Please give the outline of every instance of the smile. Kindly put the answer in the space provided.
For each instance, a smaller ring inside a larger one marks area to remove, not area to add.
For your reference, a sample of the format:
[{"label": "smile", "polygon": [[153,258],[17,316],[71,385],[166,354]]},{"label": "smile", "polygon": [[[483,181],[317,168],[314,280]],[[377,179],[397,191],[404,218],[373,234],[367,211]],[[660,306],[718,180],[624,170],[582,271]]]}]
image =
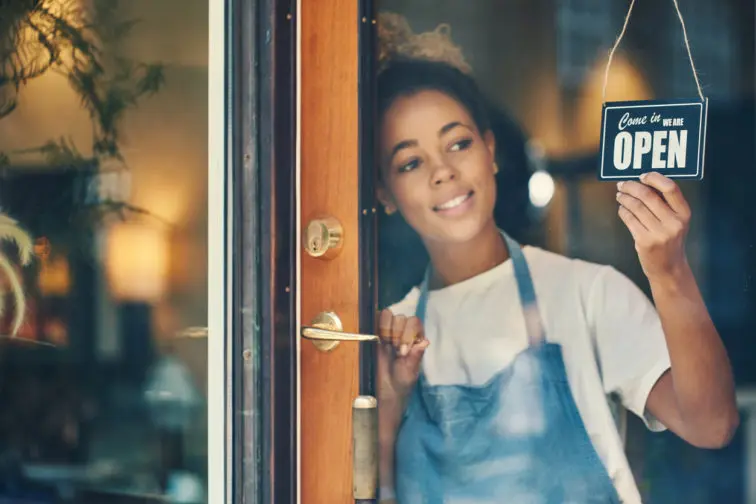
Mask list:
[{"label": "smile", "polygon": [[442,204],[433,207],[433,210],[437,212],[442,212],[451,210],[461,206],[473,197],[473,191],[470,191],[469,193],[456,197]]}]

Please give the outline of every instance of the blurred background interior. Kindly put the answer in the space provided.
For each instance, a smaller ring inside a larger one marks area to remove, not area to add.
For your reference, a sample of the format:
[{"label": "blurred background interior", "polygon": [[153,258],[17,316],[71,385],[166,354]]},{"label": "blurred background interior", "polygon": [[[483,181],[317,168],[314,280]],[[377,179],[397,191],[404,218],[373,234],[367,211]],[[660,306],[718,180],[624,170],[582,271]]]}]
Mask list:
[{"label": "blurred background interior", "polygon": [[[61,501],[104,503],[169,501],[197,504],[206,501],[207,447],[206,407],[208,78],[208,2],[204,0],[46,0],[3,2],[0,23],[0,211],[14,217],[34,241],[35,259],[29,267],[17,269],[27,293],[27,317],[18,335],[23,343],[7,339],[15,306],[10,295],[6,299],[9,309],[0,325],[0,502],[41,503]],[[17,260],[14,244],[5,239],[0,245],[8,257]],[[0,292],[9,290],[6,275],[0,274]]]},{"label": "blurred background interior", "polygon": [[[597,181],[602,89],[607,55],[622,26],[629,0],[535,0],[503,2],[499,0],[378,0],[379,10],[403,14],[416,33],[435,29],[441,23],[450,24],[453,41],[460,45],[481,87],[503,112],[493,123],[501,151],[497,216],[500,226],[520,240],[571,256],[613,265],[650,293],[629,233],[616,215],[615,184]],[[754,0],[688,0],[680,2],[694,59],[706,96],[710,99],[704,182],[680,183],[694,211],[687,249],[709,309],[732,358],[742,412],[742,427],[730,447],[717,451],[696,450],[671,434],[648,434],[640,421],[628,415],[627,451],[646,503],[756,503],[756,347],[753,336],[756,332],[756,206],[756,181],[754,93]],[[673,1],[636,2],[629,27],[612,64],[607,90],[607,101],[698,97]],[[405,223],[395,217],[381,216],[379,262],[380,306],[399,300],[421,277],[427,259]]]},{"label": "blurred background interior", "polygon": [[[28,15],[23,1],[4,3],[0,34],[20,32],[0,40],[0,54],[16,51],[0,68],[0,208],[32,236],[35,256],[32,266],[16,269],[27,293],[27,316],[18,341],[0,340],[0,502],[146,502],[164,499],[195,504],[204,502],[207,483],[206,433],[207,215],[208,1],[200,0],[44,0],[45,10]],[[485,91],[506,113],[494,121],[503,141],[498,219],[517,239],[569,255],[613,265],[647,289],[630,237],[616,217],[613,185],[596,181],[596,159],[605,55],[621,27],[627,0],[475,0],[380,0],[379,8],[404,14],[417,32],[448,22]],[[696,64],[710,104],[705,182],[681,184],[695,212],[688,250],[709,307],[733,360],[744,422],[731,447],[717,451],[695,450],[669,434],[647,434],[639,422],[630,421],[627,447],[636,476],[649,503],[756,503],[756,352],[752,336],[756,331],[756,206],[754,143],[754,0],[688,0],[681,3]],[[638,2],[609,79],[608,100],[696,96],[673,2]],[[379,258],[382,306],[398,298],[417,278],[423,255],[397,255],[408,231],[399,221],[382,218]],[[49,50],[38,37],[68,23],[76,26],[84,16],[97,16],[98,26],[88,34],[101,52],[74,36],[56,57],[60,65],[48,72]],[[0,336],[11,332],[13,305],[0,322]],[[20,68],[39,73],[16,89]],[[6,239],[0,246],[15,261],[18,247]],[[0,276],[0,293],[13,290],[4,275]]]}]

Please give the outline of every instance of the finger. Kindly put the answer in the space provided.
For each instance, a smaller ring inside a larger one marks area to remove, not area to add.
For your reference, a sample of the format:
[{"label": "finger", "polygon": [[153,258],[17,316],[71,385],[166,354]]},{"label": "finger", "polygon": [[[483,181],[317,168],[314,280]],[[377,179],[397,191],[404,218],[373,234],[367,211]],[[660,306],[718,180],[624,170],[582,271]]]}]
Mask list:
[{"label": "finger", "polygon": [[630,232],[636,242],[636,243],[643,239],[648,230],[643,225],[635,216],[633,213],[623,206],[620,206],[618,212],[619,217],[624,223]]},{"label": "finger", "polygon": [[671,179],[657,172],[649,172],[644,174],[640,178],[641,182],[659,191],[670,207],[674,212],[685,219],[689,219],[691,214],[689,205],[678,185]]},{"label": "finger", "polygon": [[381,311],[379,318],[379,336],[382,343],[389,344],[391,343],[392,325],[393,317],[393,313],[389,309],[385,309]]},{"label": "finger", "polygon": [[407,317],[403,315],[395,315],[393,318],[391,332],[391,340],[394,347],[398,349],[401,344],[402,338],[403,333],[406,325]]},{"label": "finger", "polygon": [[661,222],[645,204],[640,200],[628,194],[621,192],[617,192],[617,200],[621,206],[631,213],[643,226],[647,231],[656,233],[662,230]]},{"label": "finger", "polygon": [[638,182],[632,181],[627,181],[616,184],[620,193],[629,195],[637,199],[643,203],[659,221],[663,222],[677,218],[674,212],[660,194],[653,188]]},{"label": "finger", "polygon": [[392,361],[394,357],[394,353],[393,348],[390,344],[382,344],[378,346],[378,370],[379,376],[389,372],[389,365]]},{"label": "finger", "polygon": [[406,356],[411,348],[416,342],[422,330],[420,319],[413,316],[408,319],[404,327],[400,341],[399,356]]}]

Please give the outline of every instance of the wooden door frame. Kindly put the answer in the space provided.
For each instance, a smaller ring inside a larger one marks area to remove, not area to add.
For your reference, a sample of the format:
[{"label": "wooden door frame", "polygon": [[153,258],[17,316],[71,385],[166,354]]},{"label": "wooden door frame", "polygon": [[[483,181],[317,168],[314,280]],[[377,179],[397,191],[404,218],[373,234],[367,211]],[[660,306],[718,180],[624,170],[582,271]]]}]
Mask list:
[{"label": "wooden door frame", "polygon": [[[234,503],[295,504],[299,503],[299,357],[300,344],[298,312],[299,300],[297,270],[300,251],[300,219],[298,214],[299,138],[298,84],[302,61],[298,62],[301,0],[231,0],[232,33],[229,38],[231,74],[229,152],[234,164],[232,185],[238,200],[233,207],[239,216],[234,228],[234,271],[233,336],[229,351],[234,357],[233,385],[230,394],[235,411],[231,433],[233,476],[231,485]],[[377,210],[373,170],[373,109],[375,16],[373,0],[359,0],[353,27],[359,38],[358,76],[359,206],[359,264],[372,266],[359,268],[359,329],[363,332],[374,332],[377,296],[376,274]],[[373,376],[374,350],[369,344],[360,348],[359,394],[375,395]],[[328,0],[317,0],[319,9],[328,8]]]}]

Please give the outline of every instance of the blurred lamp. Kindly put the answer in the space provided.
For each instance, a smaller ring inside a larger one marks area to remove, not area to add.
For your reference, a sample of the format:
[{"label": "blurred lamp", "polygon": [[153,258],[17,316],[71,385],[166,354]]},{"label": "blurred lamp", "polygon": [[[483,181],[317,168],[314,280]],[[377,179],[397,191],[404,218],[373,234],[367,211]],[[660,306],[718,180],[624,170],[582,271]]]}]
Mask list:
[{"label": "blurred lamp", "polygon": [[106,251],[106,265],[110,288],[118,301],[155,303],[160,300],[165,290],[168,270],[168,243],[164,229],[157,226],[148,226],[142,223],[127,223],[116,224],[109,232]]},{"label": "blurred lamp", "polygon": [[122,366],[119,375],[135,384],[141,384],[147,370],[155,355],[152,321],[153,305],[160,301],[166,289],[169,256],[167,236],[164,228],[159,226],[149,226],[140,222],[124,222],[113,226],[107,235],[105,264],[110,290],[118,304],[118,337],[120,344],[119,359]]}]

